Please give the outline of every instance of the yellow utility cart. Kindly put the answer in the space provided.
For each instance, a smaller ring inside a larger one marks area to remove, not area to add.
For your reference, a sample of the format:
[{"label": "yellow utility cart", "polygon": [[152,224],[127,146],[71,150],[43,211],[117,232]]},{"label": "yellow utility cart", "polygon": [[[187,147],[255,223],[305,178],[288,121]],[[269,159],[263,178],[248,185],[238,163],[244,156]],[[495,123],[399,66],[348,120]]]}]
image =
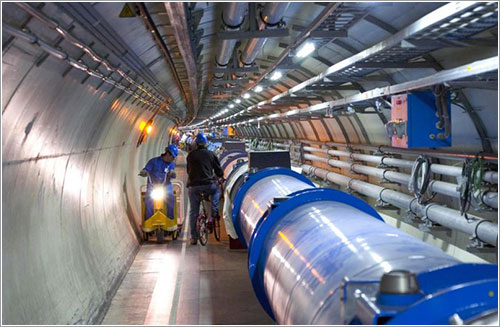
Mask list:
[{"label": "yellow utility cart", "polygon": [[171,236],[173,241],[178,238],[179,230],[178,220],[179,216],[179,207],[177,199],[182,191],[182,188],[178,188],[174,187],[174,195],[175,199],[174,204],[174,217],[167,217],[167,204],[165,190],[163,186],[159,185],[153,187],[152,195],[154,206],[153,216],[149,217],[145,217],[145,200],[147,192],[147,185],[143,185],[141,188],[142,225],[143,238],[146,242],[155,234],[157,243],[164,243],[166,236]]}]

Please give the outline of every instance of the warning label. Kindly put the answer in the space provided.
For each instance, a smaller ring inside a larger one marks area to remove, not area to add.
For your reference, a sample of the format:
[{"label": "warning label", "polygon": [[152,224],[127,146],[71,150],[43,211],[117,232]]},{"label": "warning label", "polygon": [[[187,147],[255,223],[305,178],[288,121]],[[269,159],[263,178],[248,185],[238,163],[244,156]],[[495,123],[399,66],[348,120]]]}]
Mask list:
[{"label": "warning label", "polygon": [[134,17],[136,16],[135,14],[128,4],[126,3],[123,7],[119,15],[119,17],[124,18],[130,17]]}]

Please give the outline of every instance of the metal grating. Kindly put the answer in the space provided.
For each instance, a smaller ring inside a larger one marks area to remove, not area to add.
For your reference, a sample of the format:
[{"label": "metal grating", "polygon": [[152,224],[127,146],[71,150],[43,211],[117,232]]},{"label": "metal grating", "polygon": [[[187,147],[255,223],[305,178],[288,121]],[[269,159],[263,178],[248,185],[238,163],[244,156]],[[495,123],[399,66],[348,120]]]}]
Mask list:
[{"label": "metal grating", "polygon": [[[435,43],[429,46],[423,47],[415,47],[411,46],[411,40],[431,39],[448,40],[465,39],[498,25],[498,2],[489,2],[487,3],[480,3],[466,11],[463,11],[451,16],[444,20],[427,28],[408,39],[410,43],[406,46],[399,45],[391,47],[381,52],[376,53],[358,63],[405,63],[421,57],[426,54],[438,49],[446,43]],[[331,77],[335,76],[348,78],[365,76],[379,70],[379,68],[365,68],[357,67],[355,63],[342,70],[328,76]],[[338,85],[343,84],[340,81]]]},{"label": "metal grating", "polygon": [[[343,3],[323,21],[323,23],[314,30],[317,31],[346,31],[352,26],[361,20],[365,16],[368,14],[369,7],[358,8],[351,6],[347,3]],[[330,38],[320,38],[317,37],[313,38],[316,42],[316,48],[318,49],[330,43],[334,39]]]},{"label": "metal grating", "polygon": [[498,24],[498,2],[489,2],[487,3],[479,3],[472,9],[453,16],[443,22],[440,22],[439,26],[436,25],[415,35],[412,39],[462,39],[467,38],[493,27]]}]

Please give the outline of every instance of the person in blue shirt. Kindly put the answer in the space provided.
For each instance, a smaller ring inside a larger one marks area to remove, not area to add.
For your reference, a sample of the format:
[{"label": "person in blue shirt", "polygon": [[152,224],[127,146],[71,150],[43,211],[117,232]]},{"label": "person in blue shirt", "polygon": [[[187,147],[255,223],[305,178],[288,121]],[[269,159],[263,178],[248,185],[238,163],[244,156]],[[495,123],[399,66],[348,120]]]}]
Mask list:
[{"label": "person in blue shirt", "polygon": [[178,154],[178,148],[174,145],[169,145],[161,155],[162,156],[151,158],[139,174],[140,176],[145,177],[149,176],[147,184],[147,193],[145,199],[145,211],[146,219],[150,218],[154,212],[154,205],[153,200],[151,197],[151,193],[153,189],[153,185],[161,184],[165,185],[165,189],[167,210],[167,215],[170,219],[174,219],[174,204],[175,202],[171,180],[176,177],[175,168],[175,164],[174,162]]}]

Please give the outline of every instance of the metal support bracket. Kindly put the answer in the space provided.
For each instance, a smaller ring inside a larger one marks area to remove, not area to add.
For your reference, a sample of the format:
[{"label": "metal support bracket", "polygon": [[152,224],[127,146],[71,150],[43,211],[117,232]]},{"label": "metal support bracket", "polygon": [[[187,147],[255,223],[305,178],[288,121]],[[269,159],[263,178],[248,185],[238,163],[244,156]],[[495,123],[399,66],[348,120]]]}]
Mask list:
[{"label": "metal support bracket", "polygon": [[305,160],[304,157],[304,144],[302,143],[300,143],[299,151],[300,159],[301,164],[303,164]]},{"label": "metal support bracket", "polygon": [[[290,33],[288,28],[283,28],[281,27],[273,29],[267,29],[259,30],[257,25],[255,22],[256,12],[256,8],[255,3],[249,3],[248,18],[249,23],[249,27],[247,31],[222,31],[217,33],[219,40],[236,40],[259,38],[267,38],[288,37]],[[282,26],[285,25],[284,22],[280,22],[278,25]]]},{"label": "metal support bracket", "polygon": [[388,210],[395,210],[399,211],[401,209],[387,202],[382,199],[382,193],[387,190],[391,190],[388,188],[383,188],[379,193],[378,199],[376,201],[375,207],[379,209]]},{"label": "metal support bracket", "polygon": [[495,253],[497,252],[497,248],[485,243],[481,241],[476,237],[472,235],[469,239],[471,240],[471,244],[467,245],[466,248],[467,251],[473,253]]},{"label": "metal support bracket", "polygon": [[349,181],[347,185],[346,190],[349,194],[357,196],[361,196],[361,194],[356,191],[352,189],[351,184],[353,181],[358,180],[360,179],[351,178],[353,179],[349,180]]},{"label": "metal support bracket", "polygon": [[428,218],[428,214],[427,213],[430,207],[431,207],[437,204],[434,203],[430,203],[432,204],[428,204],[425,208],[425,213],[424,217],[421,218],[421,223],[418,224],[418,229],[424,232],[432,232],[434,233],[439,232],[443,232],[445,233],[447,237],[451,237],[451,232],[453,231],[449,228],[435,223]]},{"label": "metal support bracket", "polygon": [[[382,167],[385,168],[384,172],[382,173],[382,177],[379,183],[382,184],[388,184],[399,185],[399,183],[389,180],[385,177],[385,173],[388,171],[395,171],[397,170],[393,167]],[[379,168],[381,168],[380,165]]]},{"label": "metal support bracket", "polygon": [[382,156],[380,164],[377,165],[377,168],[394,169],[396,170],[394,171],[399,171],[398,168],[390,165],[385,164],[384,161],[385,158],[392,158],[392,156],[388,155],[387,154],[382,152],[380,153],[378,153],[378,152],[373,155],[382,154]]}]

